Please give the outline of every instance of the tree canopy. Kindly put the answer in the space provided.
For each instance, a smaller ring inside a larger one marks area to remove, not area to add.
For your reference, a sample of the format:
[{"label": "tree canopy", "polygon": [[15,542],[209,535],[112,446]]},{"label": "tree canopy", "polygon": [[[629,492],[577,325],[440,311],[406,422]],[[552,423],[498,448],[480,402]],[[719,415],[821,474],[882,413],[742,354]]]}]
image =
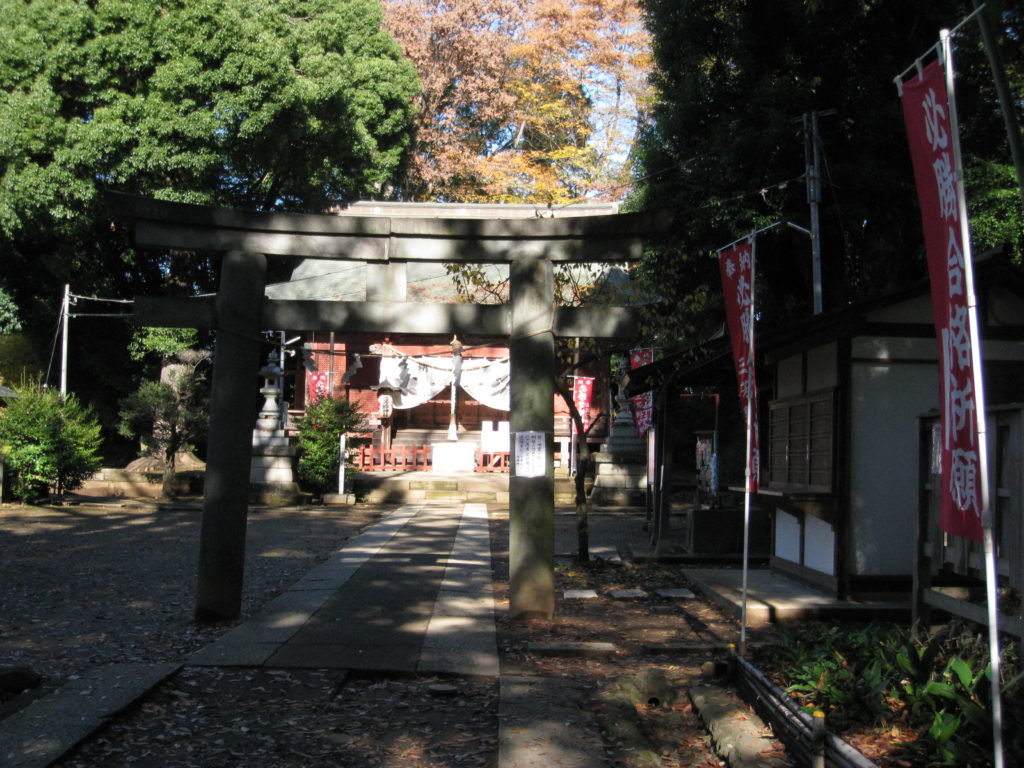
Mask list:
[{"label": "tree canopy", "polygon": [[[955,27],[972,9],[970,1],[850,0],[828,3],[793,0],[729,0],[707,3],[688,0],[643,0],[654,39],[656,100],[655,117],[642,143],[641,188],[634,202],[639,207],[670,207],[680,223],[671,242],[656,250],[640,269],[674,312],[652,311],[649,329],[659,343],[670,346],[691,344],[722,320],[714,251],[757,228],[778,222],[810,226],[805,181],[804,116],[817,111],[822,155],[822,246],[826,310],[882,293],[924,274],[923,245],[911,166],[894,79],[937,42],[939,29]],[[957,85],[976,249],[983,249],[1010,240],[1020,255],[1024,229],[1004,131],[976,25],[970,21],[956,36]],[[759,303],[763,320],[808,315],[811,295],[809,238],[782,225],[758,239]],[[999,0],[989,4],[1018,99],[1024,98],[1022,16],[1017,5]]]},{"label": "tree canopy", "polygon": [[410,200],[565,203],[577,199],[620,199],[628,183],[629,159],[637,130],[646,118],[649,90],[646,78],[651,66],[649,40],[637,0],[401,0],[385,0],[387,25],[419,71],[423,88],[417,101],[416,147],[402,194]]},{"label": "tree canopy", "polygon": [[[382,30],[380,0],[91,0],[0,0],[0,246],[3,250],[1,285],[12,296],[27,330],[43,345],[49,340],[63,282],[78,292],[125,298],[165,290],[213,289],[215,264],[202,258],[138,256],[104,210],[101,189],[108,187],[169,200],[253,209],[320,210],[327,202],[386,194],[401,170],[410,144],[412,99],[418,89],[416,73],[392,37]],[[73,320],[72,381],[110,381],[122,393],[132,388],[124,379],[129,328],[114,328],[115,322]]]}]

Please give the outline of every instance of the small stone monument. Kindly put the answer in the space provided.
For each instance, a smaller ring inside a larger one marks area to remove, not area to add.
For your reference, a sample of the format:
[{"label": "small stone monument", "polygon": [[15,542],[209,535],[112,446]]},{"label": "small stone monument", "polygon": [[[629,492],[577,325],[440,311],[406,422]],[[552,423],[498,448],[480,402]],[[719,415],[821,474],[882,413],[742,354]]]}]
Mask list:
[{"label": "small stone monument", "polygon": [[591,499],[596,506],[643,506],[646,501],[647,477],[647,438],[638,435],[628,399],[621,392],[616,398],[617,412],[610,428],[607,440],[594,455],[596,474]]},{"label": "small stone monument", "polygon": [[293,465],[295,450],[290,444],[282,422],[282,412],[286,413],[280,400],[282,373],[281,369],[274,361],[272,352],[266,365],[259,371],[264,382],[260,392],[264,399],[252,438],[252,461],[250,471],[250,496],[259,503],[293,503],[299,499],[299,490],[294,478]]}]

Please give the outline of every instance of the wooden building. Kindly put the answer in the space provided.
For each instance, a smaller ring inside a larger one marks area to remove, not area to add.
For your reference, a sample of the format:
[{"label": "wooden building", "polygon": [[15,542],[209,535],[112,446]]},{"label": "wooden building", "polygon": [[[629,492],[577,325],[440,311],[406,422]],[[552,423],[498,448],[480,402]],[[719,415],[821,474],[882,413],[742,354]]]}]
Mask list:
[{"label": "wooden building", "polygon": [[[865,596],[895,589],[909,593],[914,575],[923,572],[938,582],[952,575],[969,579],[982,573],[978,548],[937,531],[931,457],[939,404],[937,354],[928,281],[871,303],[843,308],[782,329],[757,329],[762,465],[756,507],[769,513],[771,521],[770,567],[816,585],[840,597]],[[991,457],[990,469],[999,545],[999,568],[1008,585],[1022,589],[1024,528],[1021,524],[1024,375],[1024,282],[1019,271],[999,256],[975,260]],[[672,375],[670,386],[677,388],[730,376],[732,360],[722,339],[707,345],[702,354]],[[631,373],[628,392],[632,393],[667,380],[654,366]]]}]

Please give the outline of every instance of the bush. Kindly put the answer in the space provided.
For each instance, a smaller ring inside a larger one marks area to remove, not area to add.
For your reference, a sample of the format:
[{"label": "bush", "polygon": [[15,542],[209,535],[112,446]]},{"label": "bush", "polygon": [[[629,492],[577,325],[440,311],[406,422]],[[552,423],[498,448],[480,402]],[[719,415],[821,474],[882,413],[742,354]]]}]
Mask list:
[{"label": "bush", "polygon": [[341,435],[358,429],[361,419],[355,407],[344,401],[324,397],[316,400],[307,406],[305,415],[298,423],[298,475],[303,487],[317,494],[323,494],[336,488],[340,464],[339,439]]},{"label": "bush", "polygon": [[205,357],[205,353],[196,353],[188,360],[164,367],[165,381],[148,381],[143,383],[138,390],[121,401],[119,432],[126,437],[141,437],[150,452],[161,457],[164,463],[162,494],[166,497],[172,497],[177,455],[180,451],[193,450],[193,442],[205,437],[208,421],[208,402],[201,377],[196,373],[196,367]]},{"label": "bush", "polygon": [[[826,713],[830,728],[838,732],[861,726],[885,727],[898,723],[914,732],[915,740],[902,746],[902,756],[912,765],[984,767],[991,764],[992,743],[991,680],[986,634],[976,629],[952,625],[931,636],[896,625],[876,624],[861,628],[810,624],[798,627],[780,629],[778,642],[762,649],[760,658],[771,678],[809,710],[820,709]],[[1003,647],[1004,747],[1011,765],[1023,764],[1024,748],[1020,735],[1024,729],[1022,677],[1016,648],[1011,644]]]},{"label": "bush", "polygon": [[26,502],[34,502],[46,497],[52,488],[59,494],[79,487],[102,467],[98,453],[101,443],[100,426],[90,409],[80,404],[75,395],[63,395],[57,391],[36,386],[18,388],[18,397],[8,400],[5,408],[0,409],[0,453],[12,475],[11,488],[17,498]]}]

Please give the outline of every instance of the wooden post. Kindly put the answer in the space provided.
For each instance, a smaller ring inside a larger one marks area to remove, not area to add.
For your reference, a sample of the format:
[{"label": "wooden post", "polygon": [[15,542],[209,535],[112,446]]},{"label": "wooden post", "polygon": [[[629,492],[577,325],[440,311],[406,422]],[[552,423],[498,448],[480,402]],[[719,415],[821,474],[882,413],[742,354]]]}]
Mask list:
[{"label": "wooden post", "polygon": [[261,305],[264,291],[266,258],[260,254],[231,251],[223,256],[220,288],[216,300],[216,349],[211,393],[209,435],[199,559],[196,619],[200,621],[220,621],[238,617],[241,607],[252,439],[256,415],[256,390],[260,359]]},{"label": "wooden post", "polygon": [[[533,615],[552,616],[554,609],[554,479],[552,451],[554,416],[554,383],[551,376],[554,366],[553,301],[553,272],[551,262],[544,257],[528,256],[513,261],[510,267],[511,325],[510,354],[511,369],[510,380],[512,451],[512,473],[510,477],[510,613],[513,618]],[[539,477],[519,477],[515,475],[515,434],[528,431],[545,432],[546,471]]]}]

